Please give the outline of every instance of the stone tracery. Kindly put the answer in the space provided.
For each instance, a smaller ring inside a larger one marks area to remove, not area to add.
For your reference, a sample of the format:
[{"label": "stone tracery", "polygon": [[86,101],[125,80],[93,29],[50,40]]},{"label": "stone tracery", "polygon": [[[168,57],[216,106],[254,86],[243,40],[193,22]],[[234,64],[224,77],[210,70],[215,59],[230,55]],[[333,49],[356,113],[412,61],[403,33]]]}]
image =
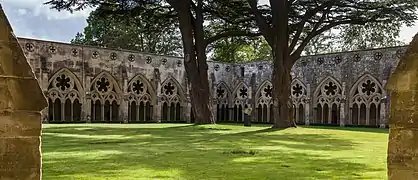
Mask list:
[{"label": "stone tracery", "polygon": [[121,99],[120,95],[122,92],[116,80],[107,72],[103,72],[99,74],[92,80],[90,89],[91,109],[92,122],[114,122],[120,120],[119,115],[119,110]]},{"label": "stone tracery", "polygon": [[291,84],[291,96],[294,108],[295,120],[296,123],[299,124],[305,124],[305,109],[307,108],[308,104],[307,100],[308,98],[307,93],[307,89],[304,83],[302,83],[299,79],[295,79]]},{"label": "stone tracery", "polygon": [[350,95],[351,123],[355,125],[370,125],[377,126],[379,125],[381,104],[381,100],[383,96],[383,89],[381,85],[372,75],[366,74],[359,78],[353,86],[350,91]]},{"label": "stone tracery", "polygon": [[48,93],[47,93],[49,104],[49,113],[48,118],[50,122],[62,122],[81,121],[81,110],[82,102],[83,88],[77,77],[70,71],[68,69],[64,68],[55,73],[49,80]]},{"label": "stone tracery", "polygon": [[233,113],[233,121],[238,122],[243,122],[244,120],[244,114],[243,110],[246,108],[249,108],[249,103],[248,101],[251,96],[251,93],[248,86],[243,82],[240,82],[236,87],[233,93],[233,102],[234,106]]},{"label": "stone tracery", "polygon": [[221,82],[217,85],[216,89],[216,93],[217,109],[217,120],[220,121],[228,121],[230,120],[229,113],[229,106],[230,90],[227,85],[223,82]]},{"label": "stone tracery", "polygon": [[133,78],[129,81],[128,86],[127,93],[129,102],[128,107],[128,122],[147,122],[152,121],[153,117],[153,108],[156,104],[156,94],[153,88],[148,80],[141,73]]},{"label": "stone tracery", "polygon": [[267,80],[268,81],[265,81],[260,85],[255,97],[256,103],[257,117],[256,121],[259,122],[268,123],[266,122],[271,122],[270,117],[271,112],[272,114],[272,91],[273,87],[271,82]]},{"label": "stone tracery", "polygon": [[331,77],[327,77],[321,82],[315,91],[314,96],[315,114],[315,123],[322,124],[339,124],[340,120],[340,114],[341,102],[343,98],[342,93],[342,86],[335,79]]},{"label": "stone tracery", "polygon": [[177,122],[182,121],[182,112],[184,100],[184,93],[180,85],[173,77],[168,77],[161,85],[160,93],[161,95],[162,111],[162,121],[166,121],[170,122],[175,121]]}]

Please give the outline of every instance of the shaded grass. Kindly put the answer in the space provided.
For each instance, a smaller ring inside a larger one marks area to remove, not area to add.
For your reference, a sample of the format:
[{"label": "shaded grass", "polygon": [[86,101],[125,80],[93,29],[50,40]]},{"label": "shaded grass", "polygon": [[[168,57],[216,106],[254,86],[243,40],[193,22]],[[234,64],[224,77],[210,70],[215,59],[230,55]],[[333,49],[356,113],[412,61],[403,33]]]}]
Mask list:
[{"label": "shaded grass", "polygon": [[216,179],[292,179],[386,179],[386,166],[387,132],[383,130],[374,130],[354,131],[353,128],[303,127],[277,131],[263,125],[257,125],[250,127],[228,124],[218,125],[160,124],[91,124],[55,125],[50,124],[44,125],[42,142],[43,160],[43,179],[90,179],[94,180],[109,179]]}]

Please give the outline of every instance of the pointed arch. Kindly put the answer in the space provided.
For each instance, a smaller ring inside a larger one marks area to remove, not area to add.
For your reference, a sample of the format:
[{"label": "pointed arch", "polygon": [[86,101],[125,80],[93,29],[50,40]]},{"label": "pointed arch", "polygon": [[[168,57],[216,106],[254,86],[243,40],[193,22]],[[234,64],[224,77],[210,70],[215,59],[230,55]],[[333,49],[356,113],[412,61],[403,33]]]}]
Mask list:
[{"label": "pointed arch", "polygon": [[[152,105],[155,105],[156,103],[156,96],[157,94],[154,88],[151,84],[149,80],[142,74],[138,74],[129,80],[128,85],[128,89],[127,89],[129,96],[135,96],[137,100],[142,100],[145,98],[142,98],[143,96],[148,97],[146,101],[150,101]],[[140,86],[143,90],[142,93],[138,88],[137,90],[135,86]]]},{"label": "pointed arch", "polygon": [[[103,91],[98,89],[97,88],[97,83],[99,80],[103,80],[100,78],[104,78],[108,80],[112,88],[114,88],[113,91],[118,94],[122,94],[122,90],[119,84],[116,80],[116,78],[108,72],[107,71],[103,71],[101,72],[95,76],[95,77],[91,82],[90,91],[96,91],[94,90]],[[103,82],[105,82],[104,80]],[[101,87],[100,89],[102,89]]]},{"label": "pointed arch", "polygon": [[314,92],[314,97],[318,96],[318,95],[322,89],[325,85],[330,83],[330,82],[334,84],[341,90],[342,90],[342,87],[338,80],[337,80],[333,77],[331,76],[327,76],[329,77],[324,78],[319,84],[316,88]]},{"label": "pointed arch", "polygon": [[[259,86],[259,87],[255,95],[256,99],[259,99],[260,97],[264,97],[268,99],[272,98],[271,97],[271,93],[273,86],[270,80],[264,80]],[[267,92],[263,91],[266,89],[264,88],[268,88]]]},{"label": "pointed arch", "polygon": [[71,71],[67,68],[62,68],[55,72],[51,78],[49,78],[48,84],[50,85],[56,78],[63,74],[68,76],[69,77],[73,80],[77,87],[79,92],[83,94],[85,94],[81,92],[84,92],[84,87],[81,83],[80,79]]},{"label": "pointed arch", "polygon": [[231,98],[238,99],[247,99],[251,96],[249,86],[244,82],[242,81],[238,83],[234,89],[234,90],[232,94],[233,97]]},{"label": "pointed arch", "polygon": [[[226,90],[226,98],[230,97],[231,93],[232,93],[230,88],[229,87],[225,82],[222,81],[220,82],[216,85],[216,89],[218,90],[220,88],[224,88],[222,89]],[[216,95],[217,98],[219,98],[218,93],[217,91]]]},{"label": "pointed arch", "polygon": [[291,83],[291,98],[293,103],[294,109],[294,114],[295,122],[298,124],[305,124],[305,110],[307,101],[306,101],[308,96],[307,93],[307,88],[306,86],[301,80],[297,79],[293,79],[293,80]]},{"label": "pointed arch", "polygon": [[[81,83],[75,74],[65,67],[55,72],[48,82],[48,91],[47,95],[50,100],[49,107],[50,112],[49,113],[50,117],[49,118],[51,122],[63,121],[68,122],[79,121],[82,119],[78,116],[81,114],[81,108],[83,100],[84,94],[84,89]],[[63,108],[61,103],[65,106]]]},{"label": "pointed arch", "polygon": [[[378,93],[383,94],[384,88],[383,89],[382,85],[379,80],[370,74],[366,73],[368,74],[364,74],[357,79],[353,85],[350,90],[350,97],[352,97],[355,93],[356,95],[356,91],[360,89],[358,88],[361,88],[361,83],[367,83],[368,79],[371,82],[375,83],[376,87],[375,87],[377,91],[376,93]],[[359,92],[357,93],[362,93],[360,92]]]},{"label": "pointed arch", "polygon": [[381,99],[383,96],[384,89],[378,79],[374,77],[370,74],[365,74],[358,78],[358,79],[353,85],[350,90],[349,95],[349,106],[352,110],[350,115],[352,124],[359,125],[367,125],[378,126],[380,121],[380,117]]},{"label": "pointed arch", "polygon": [[[338,114],[341,108],[341,102],[343,98],[342,95],[342,87],[340,83],[334,78],[330,76],[324,78],[321,82],[316,88],[313,95],[314,102],[315,112],[316,122],[323,124],[339,124],[340,118]],[[335,106],[337,108],[331,108]]]},{"label": "pointed arch", "polygon": [[[164,80],[161,84],[161,88],[160,90],[162,95],[170,98],[167,99],[171,99],[172,97],[173,96],[178,95],[180,99],[181,102],[184,102],[185,100],[185,93],[182,87],[178,81],[172,76],[170,76]],[[169,88],[174,88],[174,89],[167,91],[166,86],[167,88],[170,82],[172,86]],[[172,93],[170,92],[173,91]]]}]

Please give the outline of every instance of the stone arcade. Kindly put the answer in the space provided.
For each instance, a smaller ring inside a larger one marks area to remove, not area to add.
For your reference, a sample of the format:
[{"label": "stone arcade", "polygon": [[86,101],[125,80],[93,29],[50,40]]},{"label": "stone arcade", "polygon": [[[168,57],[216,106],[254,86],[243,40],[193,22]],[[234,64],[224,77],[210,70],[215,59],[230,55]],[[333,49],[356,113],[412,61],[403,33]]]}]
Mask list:
[{"label": "stone arcade", "polygon": [[[145,122],[193,122],[193,115],[188,94],[190,88],[187,84],[182,58],[141,53],[132,51],[107,49],[20,38],[19,41],[49,102],[49,107],[43,111],[43,121],[51,123],[94,122],[124,123]],[[400,57],[407,47],[392,47],[389,48],[302,57],[294,66],[292,72],[293,79],[291,91],[294,106],[296,122],[302,124],[362,125],[381,127],[387,127],[389,97],[383,87],[391,73],[395,70]],[[272,85],[270,81],[272,63],[267,61],[237,64],[214,62],[209,61],[209,80],[212,93],[213,110],[218,121],[244,122],[243,108],[253,108],[252,116],[248,116],[253,123],[270,123]]]}]

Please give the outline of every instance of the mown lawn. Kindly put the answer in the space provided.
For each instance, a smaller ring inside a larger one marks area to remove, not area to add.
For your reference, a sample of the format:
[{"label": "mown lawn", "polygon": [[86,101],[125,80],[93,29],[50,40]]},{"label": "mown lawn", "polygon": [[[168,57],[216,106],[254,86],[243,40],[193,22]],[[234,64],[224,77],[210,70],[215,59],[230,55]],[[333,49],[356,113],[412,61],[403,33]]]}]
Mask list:
[{"label": "mown lawn", "polygon": [[161,179],[177,179],[181,180],[194,179],[198,180],[217,179],[231,180],[236,179],[252,179],[259,180],[266,179],[277,180],[318,179],[387,179],[386,172],[387,130],[380,129],[306,127],[277,131],[273,131],[267,126],[258,125],[251,127],[244,127],[240,125],[214,125],[198,126],[183,124],[80,124],[76,125],[44,125],[42,141],[43,161],[43,179],[60,180],[70,179],[91,180],[113,179],[118,180]]}]

